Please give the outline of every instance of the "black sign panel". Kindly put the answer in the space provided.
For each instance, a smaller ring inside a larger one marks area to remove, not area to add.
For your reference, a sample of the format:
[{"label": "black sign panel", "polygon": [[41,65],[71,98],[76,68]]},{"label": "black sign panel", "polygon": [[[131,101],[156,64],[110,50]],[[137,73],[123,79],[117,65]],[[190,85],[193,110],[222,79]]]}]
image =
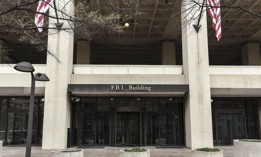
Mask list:
[{"label": "black sign panel", "polygon": [[72,93],[83,93],[96,92],[94,93],[101,92],[144,92],[148,93],[152,92],[188,92],[189,88],[188,89],[188,85],[172,85],[174,84],[168,85],[158,85],[152,84],[154,85],[146,84],[69,84],[68,91]]}]

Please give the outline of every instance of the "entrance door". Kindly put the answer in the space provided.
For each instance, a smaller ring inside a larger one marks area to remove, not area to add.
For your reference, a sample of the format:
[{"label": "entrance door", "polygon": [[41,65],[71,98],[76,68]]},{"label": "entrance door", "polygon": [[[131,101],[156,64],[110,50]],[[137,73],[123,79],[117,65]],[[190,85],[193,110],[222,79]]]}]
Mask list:
[{"label": "entrance door", "polygon": [[217,141],[217,145],[232,145],[233,141],[233,139],[239,139],[246,138],[246,132],[245,117],[243,113],[220,113],[216,115],[217,122],[216,120],[217,126],[216,131]]},{"label": "entrance door", "polygon": [[115,119],[115,145],[129,146],[133,146],[140,145],[140,113],[138,112],[116,112]]},{"label": "entrance door", "polygon": [[81,143],[83,145],[95,145],[95,122],[94,115],[95,117],[94,113],[89,112],[85,112],[83,115],[82,125],[80,137]]}]

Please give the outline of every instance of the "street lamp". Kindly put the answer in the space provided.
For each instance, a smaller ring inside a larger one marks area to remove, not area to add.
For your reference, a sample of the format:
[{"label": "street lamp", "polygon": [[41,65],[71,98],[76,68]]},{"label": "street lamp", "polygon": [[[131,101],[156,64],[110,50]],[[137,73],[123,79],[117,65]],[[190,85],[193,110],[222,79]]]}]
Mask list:
[{"label": "street lamp", "polygon": [[27,133],[26,150],[26,152],[25,157],[31,157],[31,148],[32,136],[33,118],[33,110],[34,104],[35,86],[35,81],[49,81],[49,79],[46,75],[41,73],[36,73],[35,76],[33,72],[35,71],[35,70],[31,63],[27,62],[20,62],[14,66],[14,69],[21,72],[26,72],[31,73],[31,93],[30,97],[29,114],[28,122]]}]

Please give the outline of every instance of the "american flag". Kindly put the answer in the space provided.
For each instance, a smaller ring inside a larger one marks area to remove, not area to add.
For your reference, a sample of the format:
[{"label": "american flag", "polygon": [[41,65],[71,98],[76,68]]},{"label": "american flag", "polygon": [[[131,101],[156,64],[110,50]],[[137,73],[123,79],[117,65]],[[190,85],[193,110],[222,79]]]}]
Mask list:
[{"label": "american flag", "polygon": [[39,1],[35,17],[35,23],[38,28],[39,32],[42,32],[43,29],[42,29],[44,22],[44,14],[49,8],[49,7],[53,5],[53,1],[55,0],[39,0]]},{"label": "american flag", "polygon": [[215,30],[215,34],[217,38],[218,42],[220,40],[222,36],[221,33],[221,15],[220,4],[220,0],[207,0],[207,4],[208,8],[207,9],[209,14],[212,19],[212,26]]}]

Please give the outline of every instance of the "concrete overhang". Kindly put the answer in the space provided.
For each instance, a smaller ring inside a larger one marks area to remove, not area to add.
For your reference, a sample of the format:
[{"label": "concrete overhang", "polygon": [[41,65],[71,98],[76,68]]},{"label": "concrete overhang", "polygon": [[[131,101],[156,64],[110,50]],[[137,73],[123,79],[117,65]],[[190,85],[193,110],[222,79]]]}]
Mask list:
[{"label": "concrete overhang", "polygon": [[[30,96],[31,92],[31,88],[29,87],[0,87],[0,96]],[[43,87],[36,87],[35,90],[35,96],[43,96],[45,91],[45,88]]]}]

